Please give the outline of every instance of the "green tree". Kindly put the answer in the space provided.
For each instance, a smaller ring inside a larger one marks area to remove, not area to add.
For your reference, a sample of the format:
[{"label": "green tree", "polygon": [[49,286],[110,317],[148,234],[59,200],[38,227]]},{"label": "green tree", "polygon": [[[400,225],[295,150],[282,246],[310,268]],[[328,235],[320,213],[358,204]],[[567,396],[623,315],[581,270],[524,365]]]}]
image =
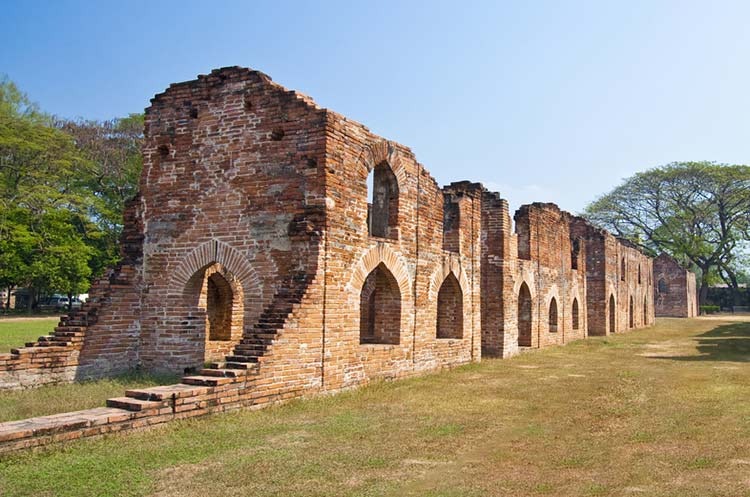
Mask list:
[{"label": "green tree", "polygon": [[611,192],[591,203],[583,215],[592,222],[632,241],[650,253],[665,252],[699,270],[701,275],[700,302],[705,302],[711,278],[722,277],[737,291],[738,285],[738,258],[742,248],[750,238],[750,167],[742,165],[730,165],[707,162],[680,162],[652,169],[629,178]]},{"label": "green tree", "polygon": [[0,279],[5,287],[29,286],[32,295],[55,290],[80,289],[86,285],[81,283],[87,272],[81,268],[81,263],[87,264],[93,252],[85,246],[90,233],[96,237],[97,228],[89,217],[89,206],[92,202],[92,196],[86,186],[86,179],[91,173],[90,163],[83,158],[70,135],[55,127],[52,118],[41,113],[15,85],[7,80],[0,81],[0,246],[4,249],[0,260]]}]

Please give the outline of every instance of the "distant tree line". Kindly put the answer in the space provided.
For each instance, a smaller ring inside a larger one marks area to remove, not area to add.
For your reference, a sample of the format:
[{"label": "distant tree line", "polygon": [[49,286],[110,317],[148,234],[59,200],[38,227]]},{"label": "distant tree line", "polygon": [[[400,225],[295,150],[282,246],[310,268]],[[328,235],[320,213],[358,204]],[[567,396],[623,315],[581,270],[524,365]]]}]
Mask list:
[{"label": "distant tree line", "polygon": [[29,310],[33,307],[40,296],[61,293],[71,296],[86,292],[92,277],[101,274],[106,267],[117,262],[119,255],[118,243],[123,223],[124,203],[135,194],[142,164],[140,148],[143,138],[143,116],[136,114],[108,121],[66,120],[42,112],[12,81],[0,78],[0,287],[9,290],[5,308],[10,304],[10,291],[23,287],[29,290]]},{"label": "distant tree line", "polygon": [[708,162],[678,162],[655,168],[628,178],[622,184],[589,205],[583,213],[590,221],[634,242],[652,256],[664,251],[692,269],[700,276],[700,303],[705,306],[710,285],[722,281],[732,290],[739,306],[743,300],[740,285],[748,282],[748,242],[750,238],[750,166],[719,164]]}]

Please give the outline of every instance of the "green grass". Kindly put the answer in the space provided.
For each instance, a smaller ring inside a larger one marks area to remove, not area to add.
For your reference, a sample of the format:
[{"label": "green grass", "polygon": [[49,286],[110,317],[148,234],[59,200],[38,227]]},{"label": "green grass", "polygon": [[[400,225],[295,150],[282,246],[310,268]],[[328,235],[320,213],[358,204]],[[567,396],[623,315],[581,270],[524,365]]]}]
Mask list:
[{"label": "green grass", "polygon": [[27,342],[36,341],[37,337],[50,334],[59,321],[59,317],[51,317],[47,318],[35,318],[31,319],[15,318],[10,318],[0,319],[0,353],[7,353],[11,348],[22,347]]},{"label": "green grass", "polygon": [[141,388],[178,382],[179,377],[172,375],[150,375],[131,373],[114,378],[92,381],[88,381],[71,384],[51,385],[25,390],[0,392],[0,422],[10,421],[27,418],[80,410],[104,406],[106,398],[123,396],[125,389]]},{"label": "green grass", "polygon": [[642,495],[750,497],[750,324],[717,319],[659,320],[655,327],[612,337],[590,339],[505,360],[495,360],[409,380],[374,384],[362,389],[255,411],[242,411],[171,423],[156,429],[70,443],[0,459],[0,496],[144,496],[262,495],[267,496],[537,496]]}]

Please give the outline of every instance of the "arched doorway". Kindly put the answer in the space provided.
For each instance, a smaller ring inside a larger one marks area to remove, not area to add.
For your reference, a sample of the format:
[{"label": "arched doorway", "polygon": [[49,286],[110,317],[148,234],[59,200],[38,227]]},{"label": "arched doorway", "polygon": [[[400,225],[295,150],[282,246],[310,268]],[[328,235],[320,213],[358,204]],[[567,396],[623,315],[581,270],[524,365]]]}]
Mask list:
[{"label": "arched doorway", "polygon": [[609,321],[609,333],[616,333],[616,315],[615,300],[612,294],[609,299],[608,307]]},{"label": "arched doorway", "polygon": [[529,288],[525,282],[521,286],[518,297],[518,347],[532,347],[532,300]]},{"label": "arched doorway", "polygon": [[198,341],[204,348],[195,362],[204,362],[223,359],[225,355],[229,354],[242,337],[244,318],[244,292],[238,279],[220,263],[211,263],[198,271],[187,281],[184,294],[190,310],[185,320],[188,330],[199,330]]}]

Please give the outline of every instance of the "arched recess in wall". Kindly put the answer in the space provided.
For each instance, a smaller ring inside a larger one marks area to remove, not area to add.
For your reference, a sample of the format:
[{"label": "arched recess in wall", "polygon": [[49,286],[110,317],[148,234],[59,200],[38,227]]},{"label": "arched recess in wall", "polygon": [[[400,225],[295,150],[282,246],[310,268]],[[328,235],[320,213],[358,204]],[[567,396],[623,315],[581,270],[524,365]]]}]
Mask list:
[{"label": "arched recess in wall", "polygon": [[518,347],[531,347],[532,343],[532,314],[533,304],[531,294],[527,284],[523,282],[519,290],[517,315],[518,317]]},{"label": "arched recess in wall", "polygon": [[610,295],[608,303],[608,311],[609,333],[616,333],[616,307],[614,295]]},{"label": "arched recess in wall", "polygon": [[[408,315],[408,307],[412,299],[410,278],[405,260],[385,243],[379,243],[362,255],[352,269],[352,276],[346,288],[352,305],[358,305],[360,321],[359,331],[361,343],[392,343],[396,340],[394,327],[391,321],[383,321],[384,317],[377,310],[386,305],[392,315],[389,319],[399,321],[399,330],[408,326],[403,317]],[[394,305],[398,299],[398,306]],[[382,324],[378,325],[378,318]],[[384,326],[390,327],[387,331]],[[379,339],[378,332],[382,335]]]},{"label": "arched recess in wall", "polygon": [[[195,346],[193,363],[219,358],[241,339],[244,327],[252,325],[259,316],[262,309],[262,285],[259,277],[245,256],[226,244],[212,240],[199,246],[184,258],[171,272],[172,276],[168,286],[168,301],[167,307],[179,324],[176,332],[187,335],[185,342]],[[195,335],[191,340],[188,335]]]},{"label": "arched recess in wall", "polygon": [[577,331],[580,327],[580,322],[578,298],[574,298],[572,304],[571,312],[572,318],[572,329]]},{"label": "arched recess in wall", "polygon": [[637,283],[640,285],[642,281],[641,272],[641,266],[639,263],[638,268],[637,279]]},{"label": "arched recess in wall", "polygon": [[633,296],[630,296],[629,303],[629,328],[633,328],[634,326],[634,301]]},{"label": "arched recess in wall", "polygon": [[644,294],[643,307],[643,324],[644,326],[648,324],[648,300],[646,296]]},{"label": "arched recess in wall", "polygon": [[549,332],[554,333],[558,332],[558,308],[556,299],[553,297],[550,302],[548,316],[548,328]]},{"label": "arched recess in wall", "polygon": [[370,236],[384,238],[397,239],[399,234],[400,198],[404,192],[406,175],[401,156],[396,147],[385,140],[364,147],[358,160],[363,167],[365,172],[364,176],[368,193],[367,210],[367,229]]},{"label": "arched recess in wall", "polygon": [[621,260],[620,277],[621,281],[625,281],[626,279],[626,264],[624,256],[623,258],[622,256]]},{"label": "arched recess in wall", "polygon": [[437,303],[436,338],[441,339],[458,339],[463,338],[463,329],[464,325],[463,316],[463,293],[458,280],[451,271],[444,280],[438,292]]},{"label": "arched recess in wall", "polygon": [[380,263],[377,267],[372,270],[363,283],[360,293],[360,344],[396,344],[400,343],[402,298],[398,283],[393,275],[384,264]]}]

